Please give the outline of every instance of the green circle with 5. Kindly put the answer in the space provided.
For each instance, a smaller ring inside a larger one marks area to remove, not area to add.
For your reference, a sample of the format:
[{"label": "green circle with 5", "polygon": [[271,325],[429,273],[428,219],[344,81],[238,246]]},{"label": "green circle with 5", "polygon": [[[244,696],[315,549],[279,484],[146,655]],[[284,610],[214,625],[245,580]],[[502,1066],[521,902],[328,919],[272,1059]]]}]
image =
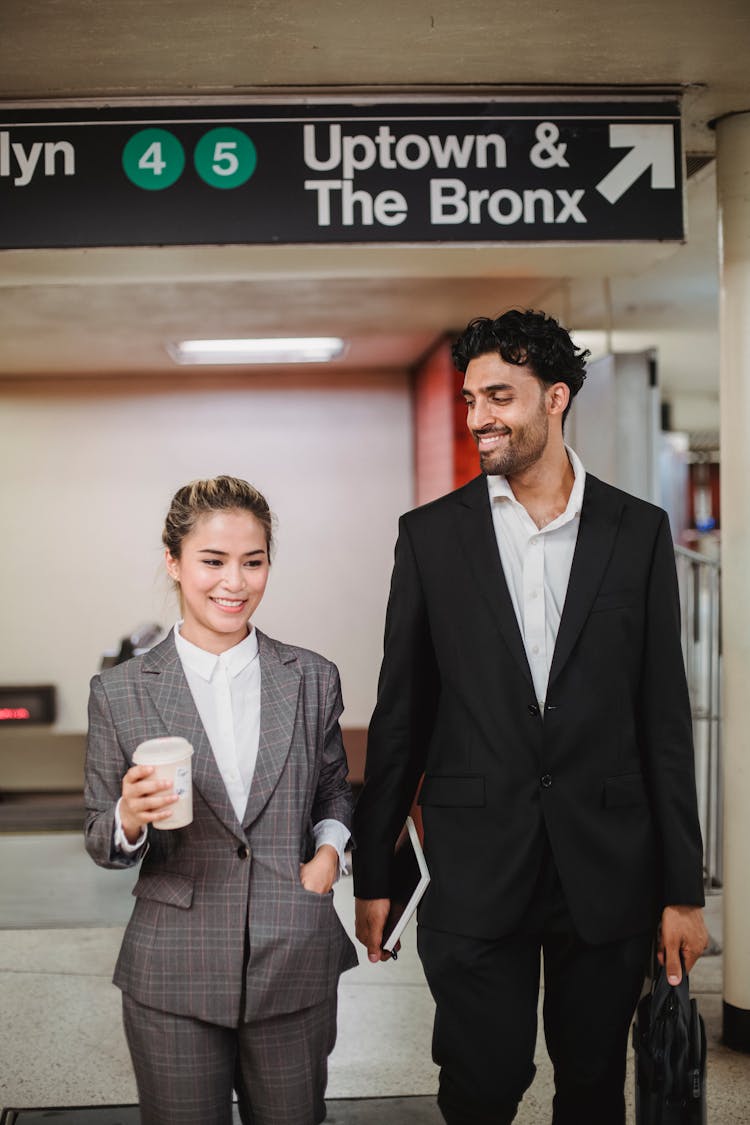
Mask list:
[{"label": "green circle with 5", "polygon": [[257,165],[257,152],[251,139],[241,130],[226,126],[213,129],[202,136],[195,147],[194,156],[195,168],[202,179],[211,186],[223,189],[235,188],[247,182],[253,174]]},{"label": "green circle with 5", "polygon": [[157,191],[167,188],[174,184],[182,173],[185,165],[185,154],[180,141],[171,133],[166,130],[155,128],[147,128],[139,131],[130,138],[123,149],[122,162],[124,171],[133,184],[146,190]]}]

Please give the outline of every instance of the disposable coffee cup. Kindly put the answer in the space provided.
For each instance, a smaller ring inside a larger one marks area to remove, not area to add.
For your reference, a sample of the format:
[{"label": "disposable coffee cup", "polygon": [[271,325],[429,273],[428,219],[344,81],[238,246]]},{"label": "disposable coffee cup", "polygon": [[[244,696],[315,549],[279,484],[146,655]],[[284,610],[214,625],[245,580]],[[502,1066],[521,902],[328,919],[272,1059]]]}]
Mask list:
[{"label": "disposable coffee cup", "polygon": [[147,740],[139,744],[133,754],[134,764],[154,766],[154,777],[169,781],[178,799],[171,807],[171,816],[164,820],[154,821],[152,825],[154,829],[169,830],[188,826],[193,820],[191,761],[193,749],[190,743],[182,737],[167,736]]}]

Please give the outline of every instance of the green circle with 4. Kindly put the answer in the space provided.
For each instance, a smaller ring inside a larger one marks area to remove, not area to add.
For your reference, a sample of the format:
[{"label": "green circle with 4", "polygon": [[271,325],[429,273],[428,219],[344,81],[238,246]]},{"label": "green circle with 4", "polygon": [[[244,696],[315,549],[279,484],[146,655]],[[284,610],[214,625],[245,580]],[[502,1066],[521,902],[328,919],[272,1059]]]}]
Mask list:
[{"label": "green circle with 4", "polygon": [[241,130],[230,127],[220,127],[212,130],[202,136],[195,147],[194,156],[195,167],[200,177],[210,186],[225,189],[235,188],[247,182],[253,174],[257,165],[257,152],[251,139]]},{"label": "green circle with 4", "polygon": [[173,134],[165,130],[156,128],[148,128],[135,133],[125,145],[122,156],[123,168],[128,178],[138,187],[152,191],[162,190],[174,184],[182,173],[185,165],[185,154],[181,143]]}]

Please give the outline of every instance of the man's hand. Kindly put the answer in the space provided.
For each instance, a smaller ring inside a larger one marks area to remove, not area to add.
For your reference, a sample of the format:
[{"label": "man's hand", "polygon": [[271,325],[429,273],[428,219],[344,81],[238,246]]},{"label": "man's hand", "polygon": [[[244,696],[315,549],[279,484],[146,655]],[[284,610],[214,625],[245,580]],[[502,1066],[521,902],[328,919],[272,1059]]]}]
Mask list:
[{"label": "man's hand", "polygon": [[658,944],[658,957],[659,963],[666,966],[667,977],[670,984],[675,985],[680,983],[682,976],[680,957],[681,951],[684,959],[686,972],[690,973],[695,963],[708,946],[708,934],[704,923],[702,907],[694,906],[672,905],[664,908],[662,916]]},{"label": "man's hand", "polygon": [[382,950],[383,931],[390,911],[391,904],[389,899],[374,899],[370,900],[356,898],[355,903],[355,929],[358,940],[367,947],[368,960],[372,962],[385,961],[391,959],[391,954]]},{"label": "man's hand", "polygon": [[337,876],[339,864],[339,856],[335,848],[329,844],[322,844],[317,850],[313,858],[306,863],[300,865],[300,880],[303,886],[307,890],[321,895],[326,894],[331,890]]}]

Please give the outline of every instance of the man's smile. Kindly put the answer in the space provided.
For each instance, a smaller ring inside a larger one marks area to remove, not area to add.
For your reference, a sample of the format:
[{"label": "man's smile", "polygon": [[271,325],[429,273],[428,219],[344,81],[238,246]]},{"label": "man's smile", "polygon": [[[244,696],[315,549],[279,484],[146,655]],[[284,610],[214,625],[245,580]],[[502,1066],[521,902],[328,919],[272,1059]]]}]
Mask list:
[{"label": "man's smile", "polygon": [[507,428],[502,430],[495,430],[487,432],[474,432],[475,439],[480,450],[492,448],[499,444],[501,438],[509,435],[511,431]]}]

